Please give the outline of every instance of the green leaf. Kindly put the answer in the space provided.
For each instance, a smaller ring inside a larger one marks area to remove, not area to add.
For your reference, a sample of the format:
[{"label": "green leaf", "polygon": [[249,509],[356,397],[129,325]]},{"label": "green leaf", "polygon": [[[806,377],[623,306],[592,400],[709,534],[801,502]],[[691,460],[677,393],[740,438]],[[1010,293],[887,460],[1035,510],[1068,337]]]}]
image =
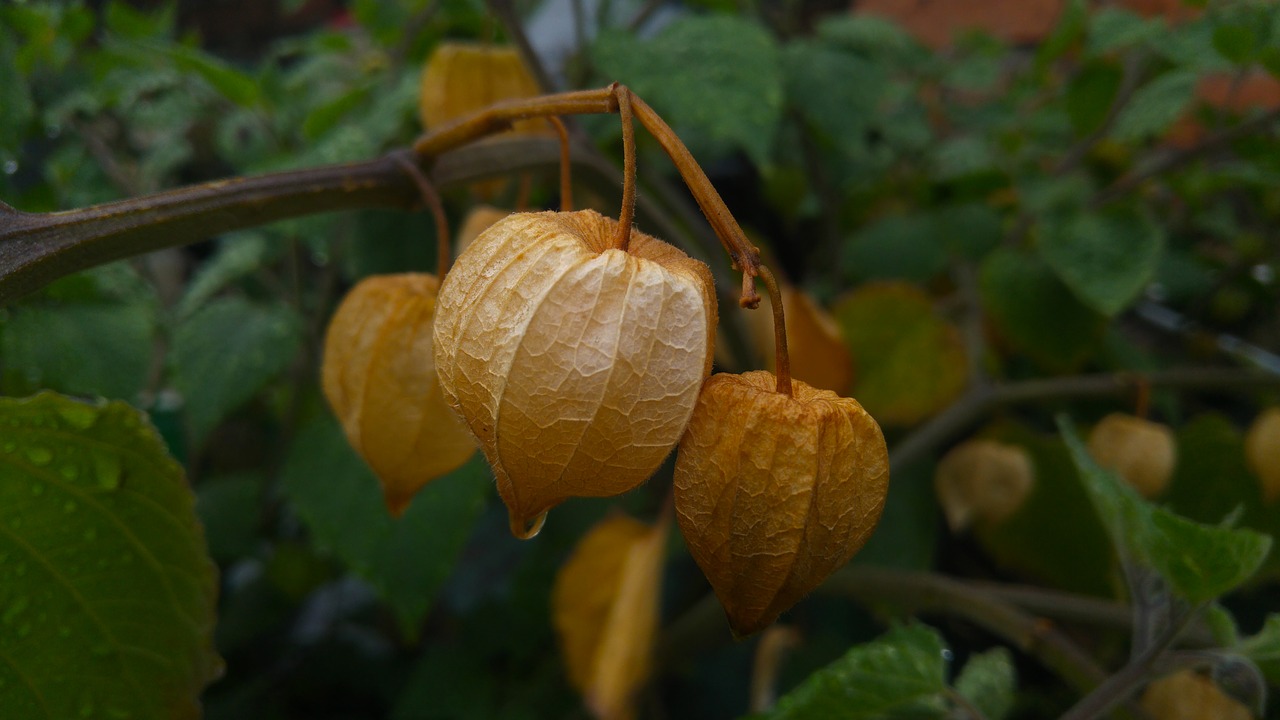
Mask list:
[{"label": "green leaf", "polygon": [[1013,708],[1016,685],[1016,673],[1010,651],[1006,648],[998,647],[988,651],[972,656],[955,681],[955,689],[981,711],[986,720],[1003,720]]},{"label": "green leaf", "polygon": [[864,282],[870,280],[901,279],[924,284],[947,268],[948,255],[942,241],[947,233],[941,232],[934,216],[928,213],[913,213],[907,215],[883,217],[862,229],[843,249],[841,256],[842,263],[857,282]]},{"label": "green leaf", "polygon": [[34,296],[0,312],[0,386],[9,394],[25,394],[38,389],[51,389],[72,394],[131,400],[143,388],[150,368],[158,320],[155,299],[139,276],[124,264],[115,263],[59,279]]},{"label": "green leaf", "polygon": [[190,282],[178,306],[178,316],[187,316],[201,307],[218,292],[232,282],[257,272],[279,254],[283,243],[270,243],[263,233],[254,231],[241,231],[227,234],[219,240],[217,252],[201,265]]},{"label": "green leaf", "polygon": [[174,368],[174,385],[185,397],[188,421],[193,438],[197,442],[204,438],[231,412],[250,399],[289,364],[297,352],[301,335],[301,321],[292,310],[284,306],[259,305],[239,297],[221,299],[210,303],[186,319],[175,331],[171,358]]},{"label": "green leaf", "polygon": [[196,48],[172,45],[156,45],[153,50],[168,57],[178,69],[199,76],[219,93],[235,104],[244,107],[251,107],[259,102],[258,84],[254,78],[234,68],[223,61]]},{"label": "green leaf", "polygon": [[263,489],[265,485],[265,478],[253,472],[233,475],[209,478],[201,482],[197,490],[196,510],[205,528],[211,557],[221,562],[230,562],[253,553],[259,541],[259,527],[262,515]]},{"label": "green leaf", "polygon": [[1193,99],[1199,76],[1195,71],[1172,71],[1160,76],[1138,89],[1125,105],[1118,115],[1111,136],[1121,142],[1135,142],[1163,133],[1180,117]]},{"label": "green leaf", "polygon": [[887,79],[885,72],[876,64],[815,41],[799,40],[788,44],[782,49],[781,59],[788,102],[814,131],[845,153],[855,156],[865,151],[867,133],[870,126],[878,118],[877,103]]},{"label": "green leaf", "polygon": [[350,448],[336,421],[326,414],[304,426],[290,449],[283,473],[283,491],[308,527],[318,545],[333,553],[374,587],[395,612],[404,634],[412,638],[442,583],[448,577],[488,497],[491,474],[480,453],[459,469],[426,485],[399,520],[387,513],[377,479],[358,455]]},{"label": "green leaf", "polygon": [[1087,43],[1087,49],[1090,54],[1099,54],[1147,43],[1168,33],[1167,26],[1159,19],[1146,19],[1128,10],[1115,7],[1105,7],[1094,13],[1091,21]]},{"label": "green leaf", "polygon": [[1225,58],[1238,65],[1246,65],[1255,61],[1260,49],[1260,39],[1254,28],[1248,24],[1224,24],[1214,28],[1212,37],[1214,48]]},{"label": "green leaf", "polygon": [[894,628],[876,640],[854,647],[841,658],[813,674],[799,686],[780,699],[773,711],[766,716],[773,719],[840,718],[847,720],[879,718],[939,704],[938,695],[946,691],[944,645],[938,633],[925,625],[913,624]]},{"label": "green leaf", "polygon": [[1041,259],[1028,253],[1008,248],[1001,248],[990,253],[980,267],[979,286],[982,303],[997,330],[1013,349],[1029,356],[1045,367],[1057,371],[1070,371],[1082,365],[1096,350],[1105,328],[1104,318],[1080,302]]},{"label": "green leaf", "polygon": [[198,717],[200,691],[221,673],[221,662],[211,646],[218,586],[184,476],[145,417],[122,402],[87,404],[47,392],[24,400],[0,399],[0,632],[0,704],[7,718],[131,717],[140,720]]},{"label": "green leaf", "polygon": [[817,30],[818,38],[872,59],[894,60],[897,67],[902,67],[910,62],[927,56],[926,51],[901,27],[889,19],[866,13],[852,13],[827,18],[819,24]]},{"label": "green leaf", "polygon": [[1280,614],[1273,613],[1268,615],[1265,624],[1259,632],[1240,641],[1233,649],[1249,658],[1255,663],[1270,683],[1280,685]]},{"label": "green leaf", "polygon": [[1042,42],[1036,52],[1036,67],[1042,70],[1076,44],[1086,34],[1089,17],[1089,9],[1085,0],[1069,0],[1063,9],[1058,21],[1049,37]]},{"label": "green leaf", "polygon": [[759,167],[767,164],[783,104],[783,80],[776,44],[767,31],[755,22],[738,17],[721,15],[678,19],[651,40],[642,41],[618,32],[602,34],[591,51],[597,68],[610,79],[626,83],[663,115],[695,152],[714,154],[741,147]]},{"label": "green leaf", "polygon": [[1053,216],[1045,219],[1038,248],[1045,261],[1081,301],[1105,315],[1113,316],[1133,302],[1154,275],[1164,247],[1163,230],[1144,214],[1130,210],[1080,213],[1063,218]]},{"label": "green leaf", "polygon": [[1238,586],[1254,574],[1270,551],[1271,538],[1255,531],[1200,524],[1153,505],[1142,499],[1133,488],[1096,464],[1064,415],[1058,417],[1058,425],[1095,509],[1119,551],[1154,568],[1163,575],[1173,589],[1192,603],[1200,603],[1215,599]]},{"label": "green leaf", "polygon": [[895,467],[880,521],[871,537],[854,558],[853,563],[922,571],[933,568],[938,546],[939,525],[938,520],[940,511],[933,485],[933,463],[918,462],[901,469]]},{"label": "green leaf", "polygon": [[1123,71],[1118,63],[1109,59],[1098,59],[1086,63],[1071,78],[1065,92],[1064,102],[1066,111],[1077,134],[1084,135],[1096,131],[1105,120],[1123,79]]}]

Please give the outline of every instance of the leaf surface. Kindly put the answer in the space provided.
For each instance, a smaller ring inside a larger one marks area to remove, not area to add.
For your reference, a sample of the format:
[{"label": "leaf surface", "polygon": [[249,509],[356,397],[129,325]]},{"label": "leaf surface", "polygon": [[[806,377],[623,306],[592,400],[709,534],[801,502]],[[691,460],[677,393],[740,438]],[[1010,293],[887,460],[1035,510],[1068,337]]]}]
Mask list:
[{"label": "leaf surface", "polygon": [[199,694],[223,667],[211,644],[218,586],[183,473],[145,417],[124,403],[86,404],[48,392],[23,400],[0,398],[0,707],[7,718],[127,717],[146,720],[199,718]]}]

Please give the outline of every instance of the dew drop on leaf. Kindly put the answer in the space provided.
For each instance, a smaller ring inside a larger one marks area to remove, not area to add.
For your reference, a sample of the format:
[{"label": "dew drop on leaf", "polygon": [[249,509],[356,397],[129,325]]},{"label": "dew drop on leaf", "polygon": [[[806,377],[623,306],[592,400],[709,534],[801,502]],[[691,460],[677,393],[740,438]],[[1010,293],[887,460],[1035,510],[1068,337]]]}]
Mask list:
[{"label": "dew drop on leaf", "polygon": [[94,455],[94,470],[98,485],[105,490],[116,490],[120,485],[122,471],[119,458],[113,455],[103,454]]},{"label": "dew drop on leaf", "polygon": [[42,446],[32,446],[26,449],[26,456],[33,464],[40,465],[47,465],[53,458],[53,454],[49,449]]}]

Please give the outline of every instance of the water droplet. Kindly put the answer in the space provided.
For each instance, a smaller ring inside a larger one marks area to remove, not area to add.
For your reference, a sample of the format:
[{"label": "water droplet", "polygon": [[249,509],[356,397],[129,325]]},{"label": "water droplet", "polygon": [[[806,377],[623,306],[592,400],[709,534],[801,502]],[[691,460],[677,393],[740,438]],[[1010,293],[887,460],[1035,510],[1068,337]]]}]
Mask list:
[{"label": "water droplet", "polygon": [[944,648],[941,652],[941,656],[944,662],[951,662],[953,659],[953,654],[951,650]]},{"label": "water droplet", "polygon": [[16,443],[12,441],[7,441],[9,442],[4,443],[3,448],[4,452],[9,453],[13,453],[16,449]]},{"label": "water droplet", "polygon": [[19,577],[25,576],[27,569],[26,563],[18,563],[14,568],[14,574]]},{"label": "water droplet", "polygon": [[129,413],[124,415],[121,422],[126,429],[133,429],[137,427],[139,423],[136,415],[132,413]]},{"label": "water droplet", "polygon": [[1270,265],[1262,264],[1257,264],[1252,267],[1250,273],[1254,280],[1263,285],[1270,285],[1275,279],[1276,275],[1275,271]]},{"label": "water droplet", "polygon": [[42,483],[34,483],[31,489],[31,495],[36,496],[42,495],[45,489],[45,485]]},{"label": "water droplet", "polygon": [[33,464],[40,465],[46,465],[52,460],[53,454],[49,449],[41,446],[29,446],[25,452],[27,457]]},{"label": "water droplet", "polygon": [[23,520],[19,517],[15,517],[10,520],[10,527],[16,530],[21,528],[23,524]]},{"label": "water droplet", "polygon": [[114,490],[119,488],[122,472],[119,456],[103,453],[94,455],[94,470],[98,485],[104,490]]},{"label": "water droplet", "polygon": [[96,539],[97,535],[96,528],[90,527],[85,530],[83,534],[83,539],[87,541],[92,541]]},{"label": "water droplet", "polygon": [[18,161],[10,159],[5,161],[3,165],[3,170],[5,174],[10,175],[16,174],[19,168]]},{"label": "water droplet", "polygon": [[29,604],[29,599],[25,596],[18,596],[6,609],[0,619],[5,625],[11,625],[17,618],[21,614],[25,611]]},{"label": "water droplet", "polygon": [[68,464],[60,468],[60,473],[66,480],[71,481],[75,480],[78,475],[78,470],[75,465]]},{"label": "water droplet", "polygon": [[30,623],[25,623],[18,627],[16,633],[20,638],[27,637],[31,632],[32,628]]},{"label": "water droplet", "polygon": [[62,638],[67,638],[71,636],[72,632],[70,626],[59,626],[57,631],[58,635]]},{"label": "water droplet", "polygon": [[70,514],[75,512],[77,508],[77,504],[73,501],[67,501],[63,506],[63,510],[65,514]]},{"label": "water droplet", "polygon": [[93,425],[97,417],[97,409],[83,403],[75,402],[60,407],[57,412],[67,423],[81,430],[87,429]]}]

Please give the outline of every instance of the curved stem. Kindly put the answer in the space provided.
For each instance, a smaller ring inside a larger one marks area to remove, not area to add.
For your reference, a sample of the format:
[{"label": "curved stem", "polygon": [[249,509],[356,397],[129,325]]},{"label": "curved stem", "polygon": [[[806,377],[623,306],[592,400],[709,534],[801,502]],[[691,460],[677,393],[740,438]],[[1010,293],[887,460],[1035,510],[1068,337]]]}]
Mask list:
[{"label": "curved stem", "polygon": [[445,211],[439,194],[413,159],[412,153],[404,152],[392,153],[393,160],[398,163],[413,180],[421,195],[424,203],[429,209],[435,219],[437,240],[437,277],[442,280],[451,267],[451,237]]},{"label": "curved stem", "polygon": [[636,197],[636,154],[632,108],[632,93],[627,87],[615,83],[614,87],[617,99],[619,116],[621,121],[624,156],[624,178],[622,199],[617,231],[613,246],[617,249],[627,252],[634,220]]},{"label": "curved stem", "polygon": [[[659,143],[675,165],[693,195],[704,215],[713,228],[733,263],[734,268],[751,277],[758,276],[761,265],[759,250],[748,241],[744,233],[705,173],[684,144],[665,121],[639,97],[631,96],[631,103],[635,116]],[[744,279],[740,305],[745,308],[756,308],[761,300],[753,284]]]},{"label": "curved stem", "polygon": [[556,131],[560,142],[560,206],[562,212],[568,212],[573,210],[572,184],[571,171],[572,161],[570,141],[566,125],[558,116],[551,116],[547,118]]},{"label": "curved stem", "polygon": [[777,283],[772,273],[767,267],[760,265],[759,270],[761,278],[765,284],[769,295],[772,309],[774,329],[776,377],[777,377],[776,391],[787,396],[793,396],[784,310],[782,296]]}]

